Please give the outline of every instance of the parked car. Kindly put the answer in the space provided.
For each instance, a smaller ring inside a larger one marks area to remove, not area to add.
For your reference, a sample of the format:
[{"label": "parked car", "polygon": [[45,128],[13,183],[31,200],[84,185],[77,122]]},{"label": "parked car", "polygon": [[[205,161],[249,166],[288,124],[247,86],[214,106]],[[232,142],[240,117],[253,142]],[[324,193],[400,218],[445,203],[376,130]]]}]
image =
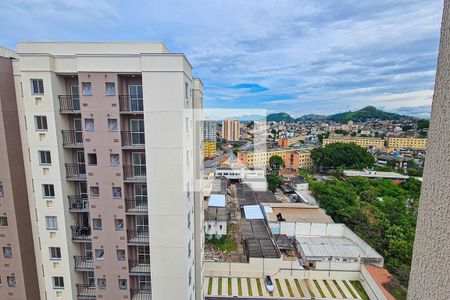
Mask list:
[{"label": "parked car", "polygon": [[265,280],[266,290],[269,292],[273,292],[274,290],[274,286],[272,280],[270,276],[266,276]]}]

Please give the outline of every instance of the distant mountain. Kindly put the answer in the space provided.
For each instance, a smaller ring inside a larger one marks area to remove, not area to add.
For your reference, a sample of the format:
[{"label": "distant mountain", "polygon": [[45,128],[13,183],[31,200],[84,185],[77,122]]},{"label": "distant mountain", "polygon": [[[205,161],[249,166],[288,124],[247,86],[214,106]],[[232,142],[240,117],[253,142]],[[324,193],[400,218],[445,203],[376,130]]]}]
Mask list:
[{"label": "distant mountain", "polygon": [[293,122],[296,120],[289,115],[290,114],[284,113],[274,113],[272,114],[267,115],[267,119],[266,117],[267,122],[279,122],[283,121],[288,122]]},{"label": "distant mountain", "polygon": [[320,121],[322,121],[327,119],[327,116],[324,115],[310,114],[306,114],[308,115],[304,115],[296,119],[295,120],[295,121],[300,122]]},{"label": "distant mountain", "polygon": [[354,121],[366,121],[371,119],[388,120],[397,120],[410,119],[414,119],[414,117],[405,116],[393,113],[390,113],[379,110],[373,106],[368,106],[354,112],[350,112],[352,111],[331,115],[327,117],[328,120],[343,123],[345,123],[351,120]]}]

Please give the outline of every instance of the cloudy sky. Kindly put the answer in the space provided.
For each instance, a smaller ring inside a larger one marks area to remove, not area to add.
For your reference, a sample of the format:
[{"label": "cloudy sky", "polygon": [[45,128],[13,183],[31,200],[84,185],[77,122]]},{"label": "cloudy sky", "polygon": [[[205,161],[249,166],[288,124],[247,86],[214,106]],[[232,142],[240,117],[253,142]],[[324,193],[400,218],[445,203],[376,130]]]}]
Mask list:
[{"label": "cloudy sky", "polygon": [[211,108],[251,108],[266,109],[271,112],[285,111],[297,116],[309,113],[327,114],[358,109],[369,104],[390,111],[424,117],[429,115],[435,72],[443,0],[320,0],[267,1],[261,0],[229,1],[217,0],[194,1],[104,0],[3,0],[0,12],[0,45],[14,49],[16,41],[162,41],[174,52],[185,52],[194,67],[195,75],[203,80],[206,94],[205,106]]}]

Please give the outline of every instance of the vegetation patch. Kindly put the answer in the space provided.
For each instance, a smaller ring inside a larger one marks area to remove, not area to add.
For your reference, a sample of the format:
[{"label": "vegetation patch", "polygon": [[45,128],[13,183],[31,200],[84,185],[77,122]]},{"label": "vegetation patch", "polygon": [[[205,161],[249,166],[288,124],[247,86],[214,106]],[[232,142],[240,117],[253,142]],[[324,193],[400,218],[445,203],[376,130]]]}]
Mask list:
[{"label": "vegetation patch", "polygon": [[325,298],[325,294],[321,288],[319,284],[316,280],[313,280],[314,283],[322,298]]},{"label": "vegetation patch", "polygon": [[325,285],[332,297],[332,298],[336,298],[336,296],[330,285],[327,280],[323,280],[323,281]]},{"label": "vegetation patch", "polygon": [[253,296],[252,286],[251,283],[251,279],[249,278],[247,278],[247,287],[249,296]]},{"label": "vegetation patch", "polygon": [[257,285],[257,287],[259,296],[263,296],[262,286],[259,278],[256,279]]},{"label": "vegetation patch", "polygon": [[407,289],[400,285],[398,281],[393,279],[387,283],[383,284],[387,291],[393,295],[395,299],[400,300],[406,300],[407,298]]},{"label": "vegetation patch", "polygon": [[228,295],[231,296],[233,292],[232,291],[232,279],[230,278],[228,278]]},{"label": "vegetation patch", "polygon": [[284,294],[282,289],[281,286],[279,279],[275,279],[275,283],[280,296],[283,297],[284,297]]},{"label": "vegetation patch", "polygon": [[212,295],[213,279],[212,277],[209,278],[208,287],[208,295]]},{"label": "vegetation patch", "polygon": [[237,278],[238,294],[240,296],[242,296],[242,287],[241,278]]},{"label": "vegetation patch", "polygon": [[220,278],[222,277],[218,278],[218,294],[219,296],[222,295],[222,278]]},{"label": "vegetation patch", "polygon": [[360,296],[362,300],[370,300],[369,296],[367,294],[364,289],[362,285],[359,281],[350,281],[352,285],[358,293]]},{"label": "vegetation patch", "polygon": [[350,293],[353,298],[357,298],[357,295],[355,294],[353,290],[347,282],[348,281],[343,281],[343,282],[347,289]]},{"label": "vegetation patch", "polygon": [[336,280],[333,280],[333,282],[337,288],[342,297],[342,298],[346,298],[346,295],[345,294]]},{"label": "vegetation patch", "polygon": [[305,296],[300,284],[299,280],[298,279],[294,279],[294,281],[299,292],[302,298],[306,297]]},{"label": "vegetation patch", "polygon": [[294,297],[294,294],[292,289],[290,285],[290,283],[288,279],[285,279],[285,283],[287,287],[290,297]]},{"label": "vegetation patch", "polygon": [[227,235],[224,235],[220,238],[218,238],[214,237],[210,239],[205,239],[207,245],[211,245],[212,246],[220,251],[225,252],[225,251],[230,252],[235,251],[236,249],[236,241],[231,237]]}]

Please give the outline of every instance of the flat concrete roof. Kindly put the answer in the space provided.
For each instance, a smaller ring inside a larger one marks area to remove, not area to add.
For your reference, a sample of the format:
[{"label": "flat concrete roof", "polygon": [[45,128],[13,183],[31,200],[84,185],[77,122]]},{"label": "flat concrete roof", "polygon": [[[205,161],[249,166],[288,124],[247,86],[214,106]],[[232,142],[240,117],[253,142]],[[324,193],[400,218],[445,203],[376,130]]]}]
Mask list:
[{"label": "flat concrete roof", "polygon": [[206,216],[205,217],[205,221],[226,221],[228,220],[226,208],[218,207],[208,207]]},{"label": "flat concrete roof", "polygon": [[280,214],[287,222],[296,223],[334,223],[331,217],[327,215],[325,211],[317,206],[313,206],[305,204],[299,203],[290,203],[272,204],[268,203],[262,205],[266,206],[270,206],[273,212],[268,212],[266,209],[266,214],[268,222],[278,222],[277,215]]},{"label": "flat concrete roof", "polygon": [[363,171],[357,170],[344,170],[343,172],[344,176],[353,177],[357,176],[369,178],[375,178],[396,179],[407,179],[410,177],[409,176],[393,172],[370,171],[364,170]]}]

